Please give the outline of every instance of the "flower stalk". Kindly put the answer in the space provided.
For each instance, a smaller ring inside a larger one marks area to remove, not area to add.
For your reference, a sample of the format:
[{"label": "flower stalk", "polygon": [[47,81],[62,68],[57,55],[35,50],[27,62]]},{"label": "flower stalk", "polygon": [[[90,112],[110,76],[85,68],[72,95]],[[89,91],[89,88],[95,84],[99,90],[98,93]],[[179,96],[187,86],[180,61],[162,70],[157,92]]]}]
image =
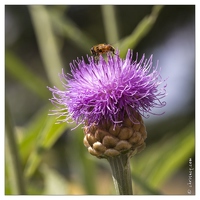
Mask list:
[{"label": "flower stalk", "polygon": [[132,187],[132,182],[131,175],[129,158],[128,154],[120,154],[119,156],[111,157],[107,158],[108,161],[111,167],[113,180],[115,186],[116,194],[121,195],[131,195],[133,194]]}]

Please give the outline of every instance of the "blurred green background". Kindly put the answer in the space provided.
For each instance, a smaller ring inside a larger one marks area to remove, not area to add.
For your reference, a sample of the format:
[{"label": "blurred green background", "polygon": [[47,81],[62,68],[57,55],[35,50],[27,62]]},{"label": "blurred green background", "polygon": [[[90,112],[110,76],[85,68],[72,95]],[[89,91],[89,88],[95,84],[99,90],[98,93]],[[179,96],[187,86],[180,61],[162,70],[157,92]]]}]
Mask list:
[{"label": "blurred green background", "polygon": [[106,160],[93,157],[88,153],[82,142],[84,136],[81,127],[71,131],[75,124],[55,124],[55,116],[48,116],[49,110],[54,109],[49,100],[51,95],[46,86],[62,88],[58,75],[63,67],[65,72],[70,72],[69,63],[76,59],[90,55],[90,48],[99,43],[108,43],[119,49],[121,57],[125,57],[128,47],[139,53],[139,59],[144,52],[146,56],[154,55],[153,61],[155,66],[158,59],[162,77],[167,80],[167,91],[168,95],[164,100],[168,104],[163,108],[152,111],[158,113],[166,112],[161,116],[151,116],[145,120],[148,136],[146,142],[147,146],[144,151],[132,158],[131,163],[134,190],[134,194],[195,194],[195,170],[190,170],[191,167],[195,168],[195,5],[168,5],[164,6],[138,5],[58,5],[5,5],[5,101],[6,105],[5,170],[5,194],[9,195],[16,194],[64,194],[68,195],[115,194],[110,168]]}]

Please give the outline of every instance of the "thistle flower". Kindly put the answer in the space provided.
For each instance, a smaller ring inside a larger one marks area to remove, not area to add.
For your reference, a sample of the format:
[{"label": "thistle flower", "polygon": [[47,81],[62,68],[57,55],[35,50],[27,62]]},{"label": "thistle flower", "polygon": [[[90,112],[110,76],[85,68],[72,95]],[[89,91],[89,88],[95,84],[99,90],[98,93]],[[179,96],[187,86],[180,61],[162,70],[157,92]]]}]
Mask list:
[{"label": "thistle flower", "polygon": [[88,57],[89,64],[85,62],[84,59],[80,60],[78,59],[70,64],[71,70],[71,74],[65,74],[63,70],[60,76],[65,90],[62,91],[55,87],[53,88],[49,88],[53,95],[51,102],[61,108],[53,112],[61,118],[60,121],[64,121],[69,122],[70,118],[79,125],[83,124],[87,126],[103,124],[106,122],[111,122],[114,126],[122,124],[126,116],[134,123],[138,123],[138,120],[135,118],[133,113],[138,113],[144,117],[149,117],[149,114],[155,114],[150,110],[155,107],[160,108],[166,104],[160,100],[165,96],[165,86],[159,90],[158,87],[162,82],[159,72],[157,67],[150,71],[152,68],[152,56],[147,60],[144,55],[138,63],[138,55],[136,55],[136,61],[132,60],[133,55],[131,50],[128,50],[125,60],[121,59],[118,53],[113,58],[109,53],[107,63],[101,55],[98,64],[94,61],[93,57]]},{"label": "thistle flower", "polygon": [[52,93],[53,97],[50,101],[57,106],[59,110],[54,110],[52,113],[58,115],[58,121],[63,122],[76,122],[77,126],[83,124],[85,133],[84,144],[88,149],[89,153],[99,158],[107,158],[113,171],[114,180],[117,180],[116,188],[120,194],[132,194],[130,170],[128,162],[130,157],[144,149],[147,132],[142,117],[149,117],[149,114],[152,114],[152,108],[162,108],[166,103],[162,99],[166,94],[165,86],[158,88],[163,82],[158,69],[158,65],[154,68],[152,62],[153,56],[146,60],[144,54],[138,62],[138,54],[136,54],[136,59],[133,61],[133,52],[129,49],[125,59],[119,58],[119,53],[117,50],[115,55],[107,54],[107,61],[100,55],[98,62],[92,57],[87,57],[88,63],[85,62],[83,58],[77,60],[70,64],[71,70],[71,74],[65,74],[63,70],[60,76],[64,88],[64,92],[55,87],[49,89]]}]

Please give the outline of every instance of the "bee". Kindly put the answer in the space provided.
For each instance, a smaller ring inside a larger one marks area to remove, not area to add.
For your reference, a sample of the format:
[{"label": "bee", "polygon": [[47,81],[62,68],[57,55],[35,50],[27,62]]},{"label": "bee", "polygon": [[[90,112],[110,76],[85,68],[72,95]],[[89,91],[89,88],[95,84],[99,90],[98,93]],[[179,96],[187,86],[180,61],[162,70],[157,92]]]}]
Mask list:
[{"label": "bee", "polygon": [[111,52],[115,55],[116,55],[115,52],[115,48],[109,44],[107,44],[103,43],[105,44],[100,44],[93,46],[90,50],[91,54],[94,56],[96,61],[98,61],[99,55],[105,54],[109,52]]}]

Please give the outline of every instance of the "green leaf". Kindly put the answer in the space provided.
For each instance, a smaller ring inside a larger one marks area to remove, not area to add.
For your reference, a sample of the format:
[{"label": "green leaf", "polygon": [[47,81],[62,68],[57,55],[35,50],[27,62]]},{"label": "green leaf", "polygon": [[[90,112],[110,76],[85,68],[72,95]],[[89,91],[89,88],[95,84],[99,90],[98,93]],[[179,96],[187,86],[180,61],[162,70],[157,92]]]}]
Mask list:
[{"label": "green leaf", "polygon": [[24,178],[22,170],[21,161],[18,150],[16,135],[14,127],[14,125],[11,113],[10,108],[7,101],[6,100],[5,109],[5,117],[6,121],[5,126],[5,140],[6,160],[6,170],[8,179],[10,179],[10,188],[9,188],[12,192],[12,194],[26,194],[26,190]]},{"label": "green leaf", "polygon": [[143,20],[142,19],[138,25],[130,35],[118,42],[115,46],[117,46],[118,47],[120,51],[120,55],[121,57],[125,57],[126,54],[128,49],[133,49],[141,40],[143,38],[149,33],[155,23],[158,16],[163,7],[164,6],[159,5],[158,6],[154,6],[152,12],[149,16],[146,16]]},{"label": "green leaf", "polygon": [[78,178],[78,182],[83,186],[86,193],[92,195],[92,194],[96,194],[97,169],[96,162],[96,158],[93,158],[93,156],[89,154],[89,153],[87,149],[84,145],[83,143],[83,139],[84,135],[83,130],[81,126],[71,131],[69,137],[70,142],[67,146],[67,150],[69,153],[68,161],[70,162],[70,165],[76,173],[76,177]]},{"label": "green leaf", "polygon": [[80,164],[81,163],[82,170],[80,172],[81,180],[86,192],[91,195],[94,194],[96,194],[97,189],[96,186],[96,180],[97,174],[96,176],[97,171],[96,158],[92,159],[93,156],[90,155],[86,147],[84,146],[83,141],[84,134],[82,129],[80,128],[78,128],[74,130],[73,146],[72,144],[71,149],[75,149],[73,151],[77,160],[80,162],[76,164]]},{"label": "green leaf", "polygon": [[45,122],[44,122],[42,127],[35,142],[35,147],[28,159],[27,163],[25,167],[25,176],[27,177],[31,177],[37,168],[41,161],[43,156],[44,151],[45,151],[51,148],[52,146],[63,133],[67,128],[71,128],[70,127],[67,123],[55,124],[56,120],[54,116],[47,116]]},{"label": "green leaf", "polygon": [[[132,159],[133,170],[133,174],[135,174],[145,181],[144,185],[148,185],[152,189],[154,190],[158,188],[189,160],[189,158],[193,156],[195,143],[194,140],[194,122],[192,122],[179,133],[168,139],[166,139],[155,144],[148,148],[148,147],[139,155]],[[142,186],[142,189],[146,190],[146,188]]]},{"label": "green leaf", "polygon": [[89,52],[91,47],[98,42],[95,41],[89,36],[75,25],[75,23],[65,16],[65,17],[60,15],[59,11],[56,9],[49,9],[49,15],[51,18],[51,20],[56,31],[60,33],[60,34],[68,39],[69,39],[70,42],[72,42],[81,49],[85,51]]},{"label": "green leaf", "polygon": [[46,71],[46,73],[50,82],[57,87],[62,86],[62,85],[58,77],[58,73],[61,73],[61,70],[64,66],[61,59],[57,43],[56,38],[53,31],[51,22],[50,17],[48,14],[46,6],[40,5],[30,5],[28,6],[33,25],[37,40],[41,56],[42,59],[44,64],[44,68]]},{"label": "green leaf", "polygon": [[6,71],[11,75],[18,81],[21,83],[26,87],[39,96],[44,99],[46,99],[48,98],[50,94],[46,87],[49,84],[37,75],[30,71],[26,65],[13,53],[11,51],[7,50],[5,54],[5,57]]},{"label": "green leaf", "polygon": [[31,153],[35,147],[35,144],[38,137],[43,127],[50,109],[50,108],[49,104],[48,106],[42,107],[29,121],[23,128],[23,134],[21,139],[19,143],[19,149],[20,153],[23,163],[24,163],[27,161],[28,157]]},{"label": "green leaf", "polygon": [[68,183],[57,171],[50,168],[46,165],[42,165],[41,170],[44,176],[44,186],[45,186],[44,190],[44,194],[47,195],[65,195],[69,192],[67,190],[68,188]]},{"label": "green leaf", "polygon": [[[140,188],[144,189],[142,190],[148,193],[149,194],[157,195],[162,193],[158,190],[154,188],[149,184],[145,181],[147,180],[143,178],[143,179],[139,176],[141,175],[136,174],[132,171],[131,175],[135,183],[135,185],[140,186]],[[134,186],[133,187],[134,189]],[[134,195],[134,192],[133,193]]]},{"label": "green leaf", "polygon": [[177,171],[183,164],[187,163],[190,157],[193,156],[195,143],[194,140],[194,123],[193,123],[189,125],[183,130],[178,135],[171,138],[165,143],[163,150],[160,155],[156,162],[156,164],[152,169],[148,178],[149,180],[153,180],[153,182],[151,182],[153,186],[157,187],[160,185]]}]

